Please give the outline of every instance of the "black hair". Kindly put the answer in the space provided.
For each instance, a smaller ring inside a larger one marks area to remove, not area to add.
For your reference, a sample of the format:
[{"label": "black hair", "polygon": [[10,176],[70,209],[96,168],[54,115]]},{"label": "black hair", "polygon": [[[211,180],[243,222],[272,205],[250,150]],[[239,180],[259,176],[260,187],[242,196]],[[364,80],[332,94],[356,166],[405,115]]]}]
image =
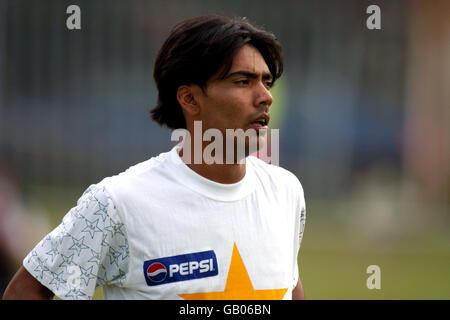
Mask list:
[{"label": "black hair", "polygon": [[218,71],[222,69],[221,78],[225,77],[230,69],[234,58],[239,49],[247,44],[251,45],[259,51],[264,59],[273,78],[273,83],[280,77],[283,71],[283,60],[281,46],[273,34],[258,28],[249,23],[245,18],[231,18],[214,15],[205,15],[183,21],[174,27],[158,53],[154,69],[154,78],[158,91],[158,101],[156,106],[150,111],[152,119],[159,123],[173,129],[186,128],[186,122],[180,105],[177,99],[177,91],[180,86],[195,84],[205,90],[207,81]]}]

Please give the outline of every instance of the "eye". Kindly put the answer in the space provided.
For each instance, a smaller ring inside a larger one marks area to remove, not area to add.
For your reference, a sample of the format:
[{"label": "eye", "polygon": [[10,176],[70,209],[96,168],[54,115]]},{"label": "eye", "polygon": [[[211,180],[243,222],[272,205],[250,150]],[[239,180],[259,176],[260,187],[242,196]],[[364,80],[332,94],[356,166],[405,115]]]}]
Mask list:
[{"label": "eye", "polygon": [[265,83],[266,87],[271,88],[272,88],[273,84],[273,81],[266,81]]},{"label": "eye", "polygon": [[233,82],[236,84],[243,85],[247,85],[249,84],[249,80],[245,79],[241,80],[240,80]]}]

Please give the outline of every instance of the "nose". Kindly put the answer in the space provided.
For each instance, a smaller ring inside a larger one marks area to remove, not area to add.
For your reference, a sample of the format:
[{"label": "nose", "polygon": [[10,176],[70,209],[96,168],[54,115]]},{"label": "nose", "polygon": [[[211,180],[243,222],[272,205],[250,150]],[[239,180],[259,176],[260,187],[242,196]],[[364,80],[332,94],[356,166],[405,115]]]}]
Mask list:
[{"label": "nose", "polygon": [[266,105],[269,109],[272,104],[273,100],[271,93],[264,83],[261,82],[257,87],[255,103],[255,106],[258,107],[262,105]]}]

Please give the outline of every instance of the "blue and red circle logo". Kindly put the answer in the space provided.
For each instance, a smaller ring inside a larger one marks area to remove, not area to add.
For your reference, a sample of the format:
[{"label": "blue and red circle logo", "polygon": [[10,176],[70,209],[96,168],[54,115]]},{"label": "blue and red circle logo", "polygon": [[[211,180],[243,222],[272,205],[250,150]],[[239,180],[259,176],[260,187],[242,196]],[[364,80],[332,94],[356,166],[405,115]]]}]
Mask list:
[{"label": "blue and red circle logo", "polygon": [[162,263],[156,262],[152,264],[147,268],[147,278],[151,281],[155,283],[159,283],[165,280],[167,275],[167,269]]}]

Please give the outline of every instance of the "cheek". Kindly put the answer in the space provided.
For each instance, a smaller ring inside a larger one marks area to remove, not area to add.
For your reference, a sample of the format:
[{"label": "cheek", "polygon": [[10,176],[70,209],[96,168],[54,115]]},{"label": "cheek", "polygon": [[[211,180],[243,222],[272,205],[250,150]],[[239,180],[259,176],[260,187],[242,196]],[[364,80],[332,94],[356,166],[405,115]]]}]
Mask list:
[{"label": "cheek", "polygon": [[241,124],[246,116],[245,110],[243,107],[243,103],[236,99],[237,100],[232,100],[224,101],[220,106],[220,110],[216,111],[219,118],[218,120],[222,123],[226,125],[226,128],[237,128],[241,127]]},{"label": "cheek", "polygon": [[251,112],[250,110],[251,102],[245,93],[240,90],[230,90],[217,88],[208,93],[208,97],[204,101],[204,107],[205,113],[202,118],[207,126],[211,128],[241,128],[247,119],[247,114]]},{"label": "cheek", "polygon": [[247,99],[247,96],[242,92],[237,91],[230,94],[222,99],[220,104],[222,105],[224,113],[230,116],[240,115],[241,117],[245,115],[251,105],[250,99]]}]

